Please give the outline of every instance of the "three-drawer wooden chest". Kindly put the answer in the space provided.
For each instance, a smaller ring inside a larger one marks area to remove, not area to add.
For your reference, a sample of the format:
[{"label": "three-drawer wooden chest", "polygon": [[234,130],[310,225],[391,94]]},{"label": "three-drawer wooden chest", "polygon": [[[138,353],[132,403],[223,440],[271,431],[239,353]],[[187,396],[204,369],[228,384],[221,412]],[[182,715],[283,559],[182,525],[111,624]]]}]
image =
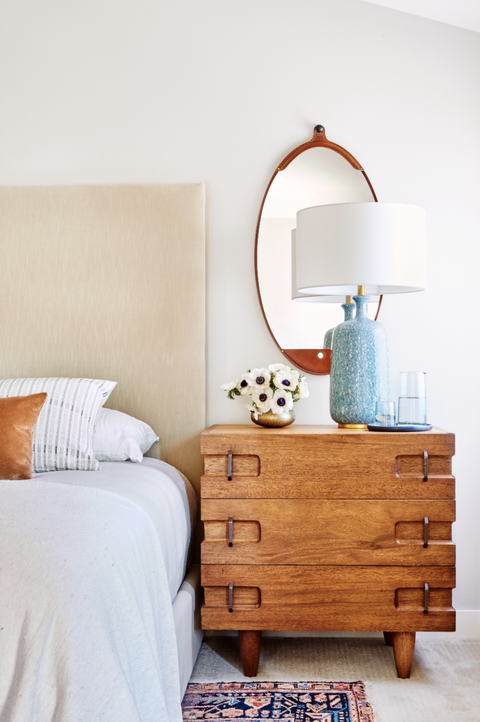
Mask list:
[{"label": "three-drawer wooden chest", "polygon": [[454,448],[454,435],[438,429],[422,433],[360,431],[326,426],[292,426],[278,430],[251,425],[212,426],[201,435],[205,469],[201,489],[201,517],[206,528],[201,554],[205,601],[202,610],[202,629],[238,630],[244,673],[249,676],[256,675],[262,630],[384,631],[386,644],[393,645],[398,676],[410,676],[416,631],[455,631],[455,613],[451,599],[455,581],[455,549],[451,535],[455,514],[455,481],[450,469]]}]

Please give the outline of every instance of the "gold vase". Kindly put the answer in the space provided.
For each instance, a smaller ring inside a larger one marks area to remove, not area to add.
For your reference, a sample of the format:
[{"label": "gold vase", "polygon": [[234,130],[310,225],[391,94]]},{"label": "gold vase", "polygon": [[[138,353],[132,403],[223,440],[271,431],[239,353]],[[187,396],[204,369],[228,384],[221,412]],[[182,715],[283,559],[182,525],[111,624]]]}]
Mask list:
[{"label": "gold vase", "polygon": [[256,420],[255,417],[254,412],[251,412],[251,420],[256,424],[264,427],[275,428],[285,427],[291,424],[295,421],[295,415],[293,409],[289,411],[285,411],[280,414],[275,413],[271,410],[259,415]]}]

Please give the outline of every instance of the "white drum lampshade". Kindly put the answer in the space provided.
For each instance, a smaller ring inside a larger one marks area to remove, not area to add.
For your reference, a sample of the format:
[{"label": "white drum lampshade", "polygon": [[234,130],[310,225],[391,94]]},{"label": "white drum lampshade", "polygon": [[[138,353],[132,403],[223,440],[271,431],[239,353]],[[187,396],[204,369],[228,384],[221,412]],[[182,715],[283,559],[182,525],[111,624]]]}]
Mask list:
[{"label": "white drum lampshade", "polygon": [[367,202],[316,206],[300,210],[297,214],[296,241],[296,262],[297,292],[309,294],[345,295],[355,294],[359,285],[365,286],[365,294],[379,295],[424,290],[426,283],[426,210],[416,206],[392,203],[375,203]]}]

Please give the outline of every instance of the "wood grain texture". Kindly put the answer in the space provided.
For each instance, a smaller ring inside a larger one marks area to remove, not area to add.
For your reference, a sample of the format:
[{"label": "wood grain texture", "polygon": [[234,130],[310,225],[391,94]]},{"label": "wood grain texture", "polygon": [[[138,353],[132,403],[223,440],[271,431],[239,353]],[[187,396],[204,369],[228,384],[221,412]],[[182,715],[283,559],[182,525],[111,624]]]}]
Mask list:
[{"label": "wood grain texture", "polygon": [[239,638],[240,652],[244,675],[251,678],[257,674],[261,645],[261,631],[239,630]]},{"label": "wood grain texture", "polygon": [[[455,547],[452,541],[452,524],[455,520],[455,483],[450,462],[455,451],[454,435],[439,429],[420,433],[376,433],[325,426],[291,426],[284,429],[264,429],[248,426],[213,426],[202,434],[202,454],[224,459],[216,465],[217,473],[202,476],[202,516],[207,534],[202,545],[202,579],[206,602],[202,610],[203,629],[237,629],[249,633],[264,630],[384,631],[385,643],[393,647],[399,677],[409,677],[413,657],[416,631],[455,631],[455,611],[452,606],[452,591],[455,586]],[[217,469],[225,467],[229,449],[240,458],[259,457],[258,476],[239,475],[230,482]],[[239,590],[231,614],[228,610],[228,584]],[[228,518],[239,531],[228,547]],[[429,606],[425,614],[424,584],[429,585]],[[424,518],[428,516],[428,545],[424,547]],[[424,480],[424,451],[428,454],[428,481]]]},{"label": "wood grain texture", "polygon": [[[258,456],[242,456],[236,455],[232,460],[232,477],[250,477],[259,475],[260,463]],[[221,477],[227,477],[228,471],[228,455],[204,456],[204,472],[206,476]]]},{"label": "wood grain texture", "polygon": [[[208,592],[206,598],[211,599],[211,589],[220,587],[224,596],[229,582],[242,587],[257,587],[260,591],[260,605],[254,609],[234,608],[233,613],[229,613],[227,604],[222,606],[205,604],[202,610],[202,625],[204,629],[326,630],[357,631],[453,631],[455,627],[455,613],[451,605],[451,592],[455,585],[455,571],[453,567],[357,567],[321,566],[315,567],[293,566],[202,565],[202,584]],[[398,607],[396,603],[397,589],[414,590],[419,595],[409,604]],[[420,599],[425,581],[430,585],[432,602],[428,614],[424,615]]]},{"label": "wood grain texture", "polygon": [[410,677],[414,654],[415,644],[415,632],[393,632],[393,648],[398,678],[405,679]]},{"label": "wood grain texture", "polygon": [[[424,521],[417,521],[397,522],[396,527],[395,536],[398,543],[413,544],[423,543],[424,539]],[[428,543],[432,544],[436,542],[452,541],[452,522],[429,521],[428,530]]]},{"label": "wood grain texture", "polygon": [[[402,610],[408,609],[420,611],[424,611],[424,589],[419,587],[414,588],[397,588],[395,594],[395,605],[397,609]],[[452,596],[451,589],[441,588],[429,589],[429,611],[445,609],[451,608],[452,604]]]},{"label": "wood grain texture", "polygon": [[[246,587],[234,586],[233,591],[233,610],[253,608],[259,608],[261,599],[260,590],[258,587]],[[205,587],[205,606],[208,607],[228,608],[229,600],[229,593],[228,586],[221,586],[217,587]]]},{"label": "wood grain texture", "polygon": [[453,522],[455,518],[455,502],[448,500],[372,500],[238,499],[203,499],[201,516],[207,530],[211,523],[217,524],[222,521],[225,527],[230,516],[236,521],[254,521],[260,524],[260,538],[259,542],[229,545],[208,542],[210,531],[201,546],[202,564],[294,564],[317,565],[325,564],[388,565],[453,565],[455,561],[455,546],[447,534],[445,539],[432,541],[424,549],[423,538],[400,544],[396,537],[397,524],[409,522],[421,523],[426,515],[432,522]]},{"label": "wood grain texture", "polygon": [[[235,483],[227,482],[226,475],[213,478],[208,475],[202,477],[202,498],[356,498],[453,499],[455,495],[455,480],[451,473],[451,458],[455,452],[454,435],[437,429],[419,433],[384,433],[343,429],[330,426],[307,426],[295,425],[282,429],[264,429],[250,425],[238,426],[213,426],[201,435],[202,454],[226,456],[231,448],[234,456],[254,455],[260,458],[260,472],[254,480],[237,476]],[[429,452],[429,475],[427,483],[423,479],[423,451]]]},{"label": "wood grain texture", "polygon": [[[233,545],[245,543],[258,543],[260,540],[260,524],[256,521],[241,521],[235,520],[232,525],[232,541]],[[215,543],[228,544],[229,538],[229,523],[222,521],[217,522],[213,521],[205,525],[205,543]]]}]

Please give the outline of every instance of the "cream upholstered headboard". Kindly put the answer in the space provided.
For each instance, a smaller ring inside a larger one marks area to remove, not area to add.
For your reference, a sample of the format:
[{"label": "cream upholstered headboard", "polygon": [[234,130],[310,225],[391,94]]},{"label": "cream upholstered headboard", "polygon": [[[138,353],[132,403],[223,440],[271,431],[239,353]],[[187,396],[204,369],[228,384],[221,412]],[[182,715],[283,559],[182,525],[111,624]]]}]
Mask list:
[{"label": "cream upholstered headboard", "polygon": [[[205,424],[205,197],[203,184],[0,187],[0,378],[60,376],[108,379],[119,383],[106,404],[148,422],[160,436],[160,457],[184,471],[198,491],[201,469],[199,435]],[[159,456],[158,443],[151,454]]]}]

